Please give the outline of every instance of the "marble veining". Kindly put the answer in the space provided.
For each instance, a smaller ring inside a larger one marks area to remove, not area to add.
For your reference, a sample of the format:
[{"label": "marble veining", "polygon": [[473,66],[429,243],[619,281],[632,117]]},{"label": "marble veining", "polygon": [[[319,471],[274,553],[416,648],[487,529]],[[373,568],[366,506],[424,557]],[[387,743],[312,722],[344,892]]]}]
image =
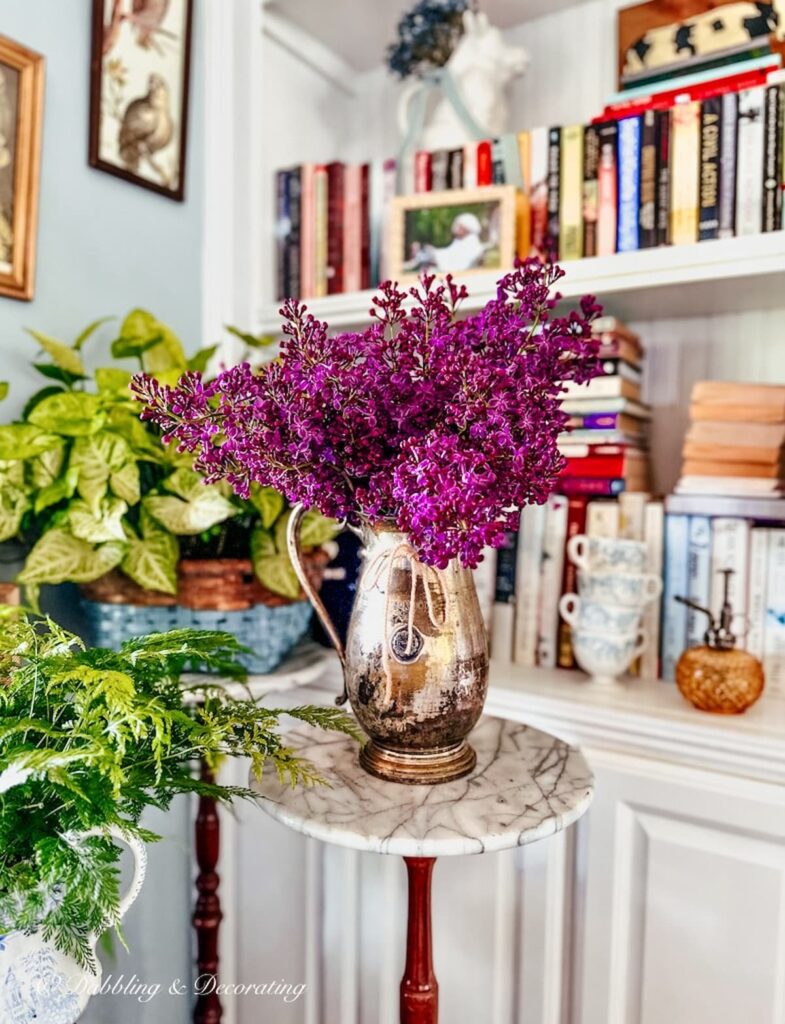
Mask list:
[{"label": "marble veining", "polygon": [[367,774],[358,764],[358,745],[348,737],[301,726],[287,732],[287,742],[315,765],[329,786],[292,789],[281,784],[272,772],[252,785],[260,795],[263,809],[282,823],[313,838],[361,850],[407,856],[448,856],[497,851],[540,840],[574,823],[589,806],[593,793],[593,776],[581,752],[560,739],[521,723],[485,716],[469,737],[477,753],[477,767],[465,778],[437,786],[410,786],[383,781]]}]

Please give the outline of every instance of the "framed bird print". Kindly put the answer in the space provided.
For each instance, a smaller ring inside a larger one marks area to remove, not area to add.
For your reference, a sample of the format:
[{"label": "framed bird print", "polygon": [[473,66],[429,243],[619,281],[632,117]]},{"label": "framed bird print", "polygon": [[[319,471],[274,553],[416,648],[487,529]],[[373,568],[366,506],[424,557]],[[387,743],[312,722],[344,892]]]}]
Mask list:
[{"label": "framed bird print", "polygon": [[89,161],[92,166],[173,199],[183,201],[184,192],[192,13],[192,0],[93,0],[93,11]]},{"label": "framed bird print", "polygon": [[27,301],[33,297],[36,241],[45,58],[0,35],[0,295]]}]

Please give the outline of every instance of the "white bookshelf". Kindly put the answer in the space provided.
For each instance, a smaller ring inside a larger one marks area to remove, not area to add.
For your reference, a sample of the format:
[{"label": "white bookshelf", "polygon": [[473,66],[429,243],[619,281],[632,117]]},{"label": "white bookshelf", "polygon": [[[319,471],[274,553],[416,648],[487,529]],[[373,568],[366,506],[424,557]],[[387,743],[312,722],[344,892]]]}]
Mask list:
[{"label": "white bookshelf", "polygon": [[[595,294],[615,314],[627,320],[658,316],[666,309],[670,315],[715,315],[776,308],[782,304],[785,285],[785,232],[779,231],[759,236],[725,239],[684,246],[650,249],[633,253],[583,259],[563,263],[566,274],[558,286],[565,299],[573,299],[587,293]],[[311,313],[334,328],[357,326],[367,322],[374,290],[303,299]],[[470,293],[462,308],[466,311],[478,310],[495,294],[496,273],[469,275],[463,279]],[[280,330],[279,301],[261,305],[257,327],[262,333],[275,333]]]}]

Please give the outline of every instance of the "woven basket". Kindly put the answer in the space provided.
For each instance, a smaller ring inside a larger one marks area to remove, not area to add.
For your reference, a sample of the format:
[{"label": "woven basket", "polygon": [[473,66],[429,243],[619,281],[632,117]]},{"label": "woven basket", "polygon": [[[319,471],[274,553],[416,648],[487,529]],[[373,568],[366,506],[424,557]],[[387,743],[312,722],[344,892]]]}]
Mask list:
[{"label": "woven basket", "polygon": [[[116,649],[130,637],[182,628],[228,631],[253,653],[238,658],[250,673],[268,673],[277,667],[306,632],[311,618],[311,606],[307,600],[294,601],[268,591],[256,579],[249,561],[239,559],[183,560],[178,567],[178,597],[142,589],[120,573],[112,572],[81,588],[86,637],[91,645]],[[320,549],[307,555],[310,579],[318,586],[329,556]]]}]

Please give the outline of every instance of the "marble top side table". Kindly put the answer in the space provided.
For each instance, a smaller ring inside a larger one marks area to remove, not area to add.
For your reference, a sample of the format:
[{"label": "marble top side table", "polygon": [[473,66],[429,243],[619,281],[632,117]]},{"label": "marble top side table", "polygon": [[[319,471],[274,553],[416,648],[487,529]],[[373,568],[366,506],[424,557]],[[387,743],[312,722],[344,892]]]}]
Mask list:
[{"label": "marble top side table", "polygon": [[402,856],[406,863],[409,885],[406,966],[401,985],[401,1024],[436,1024],[438,1012],[438,987],[433,968],[431,925],[431,878],[436,857],[499,851],[545,838],[573,824],[589,806],[593,792],[593,776],[580,751],[550,735],[519,723],[485,716],[470,736],[477,755],[477,765],[467,777],[437,786],[410,786],[383,781],[366,773],[359,765],[357,744],[348,737],[299,726],[286,735],[289,744],[313,763],[330,786],[291,789],[284,786],[271,774],[253,785],[262,798],[262,809],[282,823],[313,838],[355,849]]}]

